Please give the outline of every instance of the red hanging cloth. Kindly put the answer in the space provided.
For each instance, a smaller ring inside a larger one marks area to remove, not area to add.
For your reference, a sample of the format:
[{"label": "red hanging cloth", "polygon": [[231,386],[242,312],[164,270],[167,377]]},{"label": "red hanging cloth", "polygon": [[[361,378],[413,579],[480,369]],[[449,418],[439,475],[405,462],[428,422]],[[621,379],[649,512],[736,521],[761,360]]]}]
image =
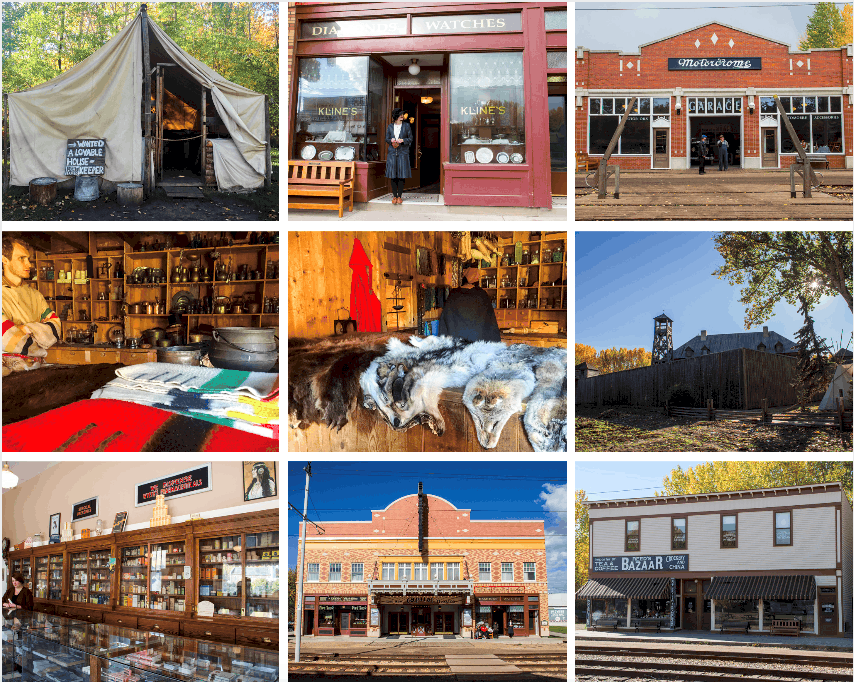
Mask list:
[{"label": "red hanging cloth", "polygon": [[380,301],[372,289],[372,271],[373,267],[359,239],[355,238],[349,266],[353,271],[351,283],[350,310],[351,317],[357,321],[357,331],[382,331],[382,310]]}]

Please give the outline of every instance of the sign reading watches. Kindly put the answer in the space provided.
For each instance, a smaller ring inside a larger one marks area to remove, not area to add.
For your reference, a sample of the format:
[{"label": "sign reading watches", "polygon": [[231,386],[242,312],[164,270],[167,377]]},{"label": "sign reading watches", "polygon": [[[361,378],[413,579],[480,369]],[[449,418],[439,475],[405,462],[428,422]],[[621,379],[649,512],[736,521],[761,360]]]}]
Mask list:
[{"label": "sign reading watches", "polygon": [[[425,35],[448,33],[481,33],[488,32],[521,31],[521,13],[501,13],[412,17],[411,34]],[[306,22],[301,25],[301,38],[346,38],[400,35],[406,35],[406,17],[357,20],[347,20],[335,22]]]}]

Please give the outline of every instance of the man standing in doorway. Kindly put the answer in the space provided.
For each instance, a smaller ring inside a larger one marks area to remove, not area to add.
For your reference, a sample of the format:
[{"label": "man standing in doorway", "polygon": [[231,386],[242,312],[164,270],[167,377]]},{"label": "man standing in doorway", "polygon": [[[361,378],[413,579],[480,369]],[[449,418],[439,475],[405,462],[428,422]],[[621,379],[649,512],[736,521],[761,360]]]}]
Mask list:
[{"label": "man standing in doorway", "polygon": [[724,171],[728,170],[728,144],[723,134],[720,134],[717,142],[719,161],[719,171]]},{"label": "man standing in doorway", "polygon": [[707,151],[707,135],[701,135],[698,145],[699,174],[705,174],[705,162]]}]

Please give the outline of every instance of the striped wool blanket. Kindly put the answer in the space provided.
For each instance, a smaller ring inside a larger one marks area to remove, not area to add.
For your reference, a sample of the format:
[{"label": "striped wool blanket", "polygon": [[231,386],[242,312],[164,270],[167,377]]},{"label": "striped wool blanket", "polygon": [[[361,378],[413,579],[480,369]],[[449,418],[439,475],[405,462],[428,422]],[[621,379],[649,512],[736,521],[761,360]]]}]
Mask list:
[{"label": "striped wool blanket", "polygon": [[131,383],[139,390],[160,393],[174,389],[190,393],[215,394],[242,396],[267,401],[278,399],[279,377],[277,373],[252,372],[161,363],[145,363],[116,369],[117,376]]}]

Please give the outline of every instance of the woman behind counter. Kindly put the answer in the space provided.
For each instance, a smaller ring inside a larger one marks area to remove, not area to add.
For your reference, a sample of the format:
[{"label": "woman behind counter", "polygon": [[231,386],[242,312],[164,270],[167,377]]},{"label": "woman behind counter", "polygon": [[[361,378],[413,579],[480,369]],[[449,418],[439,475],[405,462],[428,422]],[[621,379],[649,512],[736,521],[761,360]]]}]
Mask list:
[{"label": "woman behind counter", "polygon": [[387,151],[386,170],[386,176],[391,182],[393,194],[393,204],[402,204],[402,195],[405,179],[411,177],[409,158],[410,147],[414,138],[410,124],[406,120],[407,114],[403,109],[395,108],[392,112],[392,122],[387,127],[385,139],[389,146]]},{"label": "woman behind counter", "polygon": [[3,608],[19,608],[32,611],[34,605],[33,594],[25,584],[24,576],[18,571],[11,573],[11,579],[12,585],[8,588],[3,597],[2,602]]}]

